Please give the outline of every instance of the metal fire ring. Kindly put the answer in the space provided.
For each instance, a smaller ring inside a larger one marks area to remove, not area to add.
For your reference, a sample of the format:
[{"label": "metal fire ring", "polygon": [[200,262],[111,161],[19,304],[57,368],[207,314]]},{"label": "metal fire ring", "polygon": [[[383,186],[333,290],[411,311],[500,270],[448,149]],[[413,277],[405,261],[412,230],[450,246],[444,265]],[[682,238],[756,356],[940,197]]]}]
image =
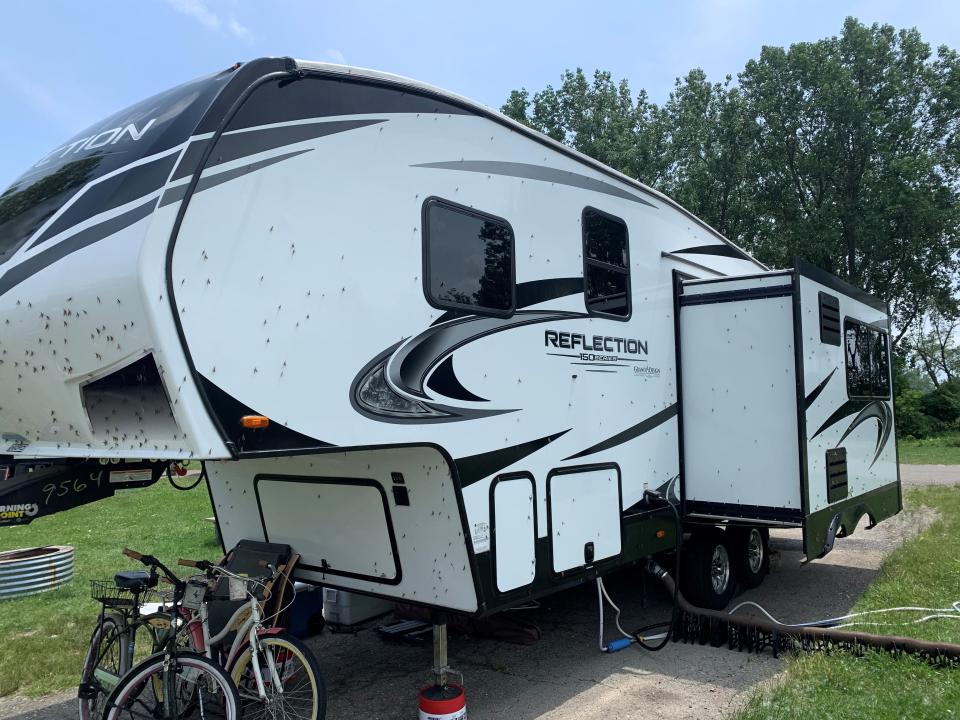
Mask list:
[{"label": "metal fire ring", "polygon": [[41,593],[61,587],[70,581],[74,574],[74,548],[70,546],[48,546],[46,547],[29,548],[0,552],[0,599],[7,599]]}]

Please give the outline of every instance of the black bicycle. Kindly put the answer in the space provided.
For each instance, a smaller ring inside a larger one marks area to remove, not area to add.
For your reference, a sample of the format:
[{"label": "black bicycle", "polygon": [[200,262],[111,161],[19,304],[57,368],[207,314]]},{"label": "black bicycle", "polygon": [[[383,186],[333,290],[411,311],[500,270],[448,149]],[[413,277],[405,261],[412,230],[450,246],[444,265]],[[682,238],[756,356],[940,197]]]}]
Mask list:
[{"label": "black bicycle", "polygon": [[[202,590],[181,580],[155,557],[126,549],[122,553],[148,566],[148,572],[118,573],[112,588],[103,583],[94,586],[92,595],[102,604],[101,618],[91,640],[79,693],[81,720],[237,720],[240,713],[239,697],[235,686],[226,672],[219,664],[181,644],[180,639],[190,637],[180,632],[183,627],[182,610],[197,609],[203,600]],[[172,585],[172,599],[144,612],[143,598],[156,587],[162,576]],[[139,633],[142,646],[147,637],[153,653],[139,661],[137,649]]]}]

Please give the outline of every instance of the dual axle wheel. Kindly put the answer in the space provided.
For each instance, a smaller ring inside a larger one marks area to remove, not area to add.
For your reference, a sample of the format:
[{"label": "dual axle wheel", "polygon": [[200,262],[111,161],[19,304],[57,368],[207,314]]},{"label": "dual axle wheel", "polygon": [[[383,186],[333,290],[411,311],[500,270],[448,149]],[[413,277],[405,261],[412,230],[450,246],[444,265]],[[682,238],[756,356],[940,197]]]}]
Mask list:
[{"label": "dual axle wheel", "polygon": [[769,531],[765,528],[747,528],[733,527],[726,529],[703,527],[695,530],[690,540],[684,542],[681,559],[681,587],[685,597],[694,605],[711,609],[722,609],[727,606],[736,591],[738,583],[748,588],[757,587],[769,571]]}]

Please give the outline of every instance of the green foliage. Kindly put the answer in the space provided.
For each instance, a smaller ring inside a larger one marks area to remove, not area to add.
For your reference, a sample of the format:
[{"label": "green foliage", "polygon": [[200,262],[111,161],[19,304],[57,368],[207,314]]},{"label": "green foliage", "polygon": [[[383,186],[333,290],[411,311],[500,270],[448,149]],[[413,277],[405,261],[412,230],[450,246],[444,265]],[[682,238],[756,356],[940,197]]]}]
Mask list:
[{"label": "green foliage", "polygon": [[52,516],[38,519],[25,526],[3,528],[0,532],[0,550],[51,544],[67,544],[75,547],[75,577],[63,588],[43,594],[11,600],[0,600],[0,687],[0,696],[12,694],[40,695],[77,686],[85,650],[100,607],[89,595],[91,579],[110,579],[117,570],[143,568],[119,553],[126,546],[154,554],[170,566],[180,557],[218,559],[221,552],[216,542],[213,526],[205,520],[212,512],[207,491],[202,486],[190,492],[175,491],[165,480],[147,489],[119,491],[116,496]]},{"label": "green foliage", "polygon": [[946,432],[923,438],[906,438],[898,440],[899,462],[906,464],[921,464],[960,465],[960,433],[954,432]]},{"label": "green foliage", "polygon": [[940,47],[935,56],[916,30],[896,30],[888,25],[866,26],[848,17],[839,36],[782,48],[765,46],[734,80],[711,84],[700,69],[680,80],[662,108],[650,102],[642,90],[634,99],[626,81],[615,82],[609,72],[596,72],[590,82],[581,69],[565,72],[559,89],[549,87],[531,97],[527,89],[512,92],[503,112],[666,193],[771,266],[786,267],[800,256],[890,302],[897,326],[894,347],[911,324],[935,307],[951,311],[960,237],[960,61],[955,51]]},{"label": "green foliage", "polygon": [[[859,658],[846,653],[800,655],[790,661],[785,678],[755,692],[744,709],[735,716],[738,720],[814,719],[879,720],[909,718],[955,718],[960,704],[960,674],[948,668],[937,668],[909,656],[895,657],[887,654],[869,653]],[[923,505],[939,510],[940,519],[918,536],[893,553],[885,562],[874,582],[855,606],[856,611],[902,606],[946,607],[955,600],[960,569],[960,486],[919,488],[907,494],[908,508]],[[881,634],[905,635],[941,642],[960,643],[960,626],[954,621],[941,619],[906,626],[897,624],[917,618],[917,613],[904,617],[876,616],[866,618],[870,622],[890,622],[879,627],[865,625],[864,630]]]},{"label": "green foliage", "polygon": [[943,423],[944,427],[954,426],[960,418],[960,381],[952,380],[942,384],[922,397],[920,401],[920,408],[927,415]]},{"label": "green foliage", "polygon": [[904,389],[896,398],[896,419],[897,433],[900,438],[910,437],[915,438],[924,438],[940,429],[939,423],[924,412],[923,405],[924,393],[910,389]]}]

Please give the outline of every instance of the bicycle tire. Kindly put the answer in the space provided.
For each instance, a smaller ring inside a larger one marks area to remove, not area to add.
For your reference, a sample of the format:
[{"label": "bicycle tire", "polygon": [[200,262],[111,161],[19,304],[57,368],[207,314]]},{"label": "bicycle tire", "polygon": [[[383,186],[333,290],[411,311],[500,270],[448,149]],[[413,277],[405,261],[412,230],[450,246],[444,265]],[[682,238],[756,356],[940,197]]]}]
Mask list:
[{"label": "bicycle tire", "polygon": [[[179,652],[172,659],[177,683],[176,720],[194,720],[202,717],[206,720],[240,720],[240,699],[233,682],[223,667],[206,657],[193,652]],[[149,657],[128,672],[106,701],[103,720],[153,720],[166,716],[163,697],[157,697],[157,689],[166,687],[163,678],[164,666],[167,662],[167,653],[159,653]]]},{"label": "bicycle tire", "polygon": [[[291,720],[324,720],[326,710],[326,688],[317,660],[307,646],[297,638],[287,633],[279,633],[259,637],[259,645],[271,649],[284,690],[278,697],[274,692],[271,698],[275,704],[281,699],[284,703],[282,716]],[[269,716],[260,697],[250,662],[252,654],[249,644],[238,656],[231,670],[231,677],[238,689],[241,703],[241,710],[244,720],[258,720]],[[265,662],[261,661],[261,672],[267,692],[272,691],[269,671]],[[298,670],[292,659],[298,662],[303,671]],[[303,701],[307,693],[309,691],[309,701]],[[297,683],[288,687],[287,680]]]},{"label": "bicycle tire", "polygon": [[[105,614],[94,628],[84,661],[80,687],[78,689],[78,712],[80,720],[101,720],[105,700],[112,688],[103,688],[101,682],[94,674],[99,667],[120,680],[122,660],[122,649],[117,641],[121,630],[122,624],[118,617],[111,614]],[[116,657],[106,661],[107,667],[103,668],[106,651],[101,652],[105,638],[115,646]]]}]

